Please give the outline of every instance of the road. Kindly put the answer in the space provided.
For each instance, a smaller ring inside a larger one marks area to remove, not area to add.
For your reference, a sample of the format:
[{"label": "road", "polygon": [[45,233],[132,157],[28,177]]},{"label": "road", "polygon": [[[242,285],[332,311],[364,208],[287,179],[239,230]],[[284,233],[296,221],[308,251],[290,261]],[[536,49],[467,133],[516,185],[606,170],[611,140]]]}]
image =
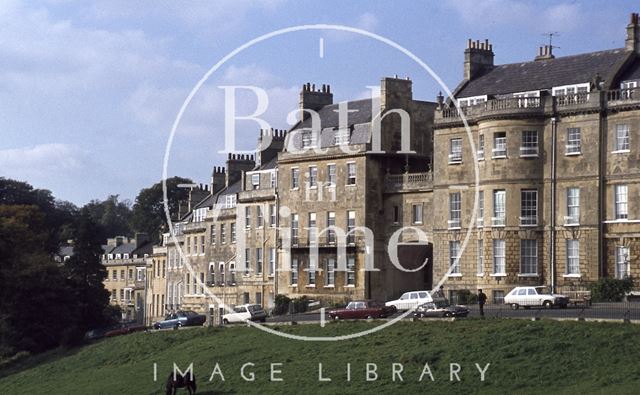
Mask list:
[{"label": "road", "polygon": [[[540,308],[536,308],[512,310],[508,305],[486,305],[484,310],[487,318],[492,317],[501,318],[552,318],[579,319],[577,318],[608,320],[622,320],[627,318],[631,320],[636,320],[640,321],[640,303],[636,302],[630,303],[596,303],[589,307],[580,306],[576,307],[571,306],[564,309],[555,308],[551,309]],[[268,318],[267,322],[274,323],[284,323],[293,321],[298,322],[320,322],[320,312],[311,312],[307,313],[272,317]],[[469,317],[479,317],[479,310],[477,305],[471,305]],[[402,313],[397,313],[388,319],[393,319]],[[330,321],[328,314],[325,320]],[[410,315],[404,319],[411,319]]]}]

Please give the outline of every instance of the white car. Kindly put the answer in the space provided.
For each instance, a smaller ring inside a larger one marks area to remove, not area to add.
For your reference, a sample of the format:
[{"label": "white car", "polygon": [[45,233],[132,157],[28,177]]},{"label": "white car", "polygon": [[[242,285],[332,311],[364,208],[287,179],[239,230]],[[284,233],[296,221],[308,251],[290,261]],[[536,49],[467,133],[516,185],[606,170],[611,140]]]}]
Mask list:
[{"label": "white car", "polygon": [[243,304],[245,305],[236,306],[233,313],[224,314],[222,317],[224,324],[235,323],[240,323],[248,321],[255,321],[266,322],[266,313],[260,305],[250,304]]},{"label": "white car", "polygon": [[422,291],[413,291],[404,293],[399,299],[386,302],[385,305],[388,306],[395,306],[399,310],[407,310],[415,308],[420,305],[433,301],[432,297],[429,291],[424,290]]},{"label": "white car", "polygon": [[528,308],[532,306],[543,306],[549,308],[556,306],[563,308],[567,307],[569,300],[568,296],[551,293],[549,288],[544,286],[539,286],[535,287],[531,286],[525,286],[515,288],[505,296],[504,303],[511,305],[512,309],[516,310],[521,306]]}]

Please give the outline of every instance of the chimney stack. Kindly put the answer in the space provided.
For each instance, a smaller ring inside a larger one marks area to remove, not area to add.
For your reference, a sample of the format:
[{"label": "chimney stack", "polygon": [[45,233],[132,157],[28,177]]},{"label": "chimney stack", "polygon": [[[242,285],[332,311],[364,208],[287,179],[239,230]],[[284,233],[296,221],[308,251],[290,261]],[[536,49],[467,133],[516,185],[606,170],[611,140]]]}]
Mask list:
[{"label": "chimney stack", "polygon": [[[256,155],[257,165],[261,166],[273,159],[277,154],[283,150],[286,133],[286,130],[281,130],[270,128],[272,129],[261,129],[260,133]],[[322,90],[326,90],[324,84]]]},{"label": "chimney stack", "polygon": [[227,187],[242,179],[242,176],[244,172],[252,170],[255,166],[255,160],[253,155],[242,155],[229,153],[228,158],[226,163],[227,167],[226,180],[226,185]]},{"label": "chimney stack", "polygon": [[469,39],[464,54],[465,57],[464,62],[464,80],[470,80],[487,71],[491,70],[494,66],[494,54],[492,50],[492,46],[487,38],[483,43],[477,40],[475,42]]},{"label": "chimney stack", "polygon": [[630,51],[634,51],[640,55],[640,36],[639,17],[639,13],[631,13],[630,18],[630,22],[627,26],[627,37],[625,41],[625,46],[626,50]]},{"label": "chimney stack", "polygon": [[225,168],[221,167],[215,166],[212,172],[210,185],[209,189],[211,194],[215,194],[225,187],[226,179],[226,175]]},{"label": "chimney stack", "polygon": [[553,46],[548,45],[544,45],[544,46],[539,47],[538,53],[536,57],[535,58],[536,61],[554,59],[555,57],[552,53]]},{"label": "chimney stack", "polygon": [[[299,105],[301,110],[308,109],[315,111],[319,111],[324,106],[333,104],[333,95],[330,89],[330,85],[322,85],[321,89],[316,90],[314,85],[307,83],[302,86],[302,90],[300,94],[300,100]],[[309,114],[303,113],[305,119]]]}]

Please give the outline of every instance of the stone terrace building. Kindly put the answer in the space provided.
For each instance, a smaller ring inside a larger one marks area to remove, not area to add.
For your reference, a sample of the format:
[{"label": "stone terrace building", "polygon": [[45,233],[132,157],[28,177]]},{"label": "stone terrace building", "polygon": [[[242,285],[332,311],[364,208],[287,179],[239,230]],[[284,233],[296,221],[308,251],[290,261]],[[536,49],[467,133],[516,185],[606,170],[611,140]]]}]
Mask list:
[{"label": "stone terrace building", "polygon": [[[640,30],[637,14],[632,14],[624,48],[556,58],[548,46],[540,49],[534,61],[494,66],[492,45],[488,42],[469,42],[465,52],[464,79],[453,93],[471,129],[470,142],[457,107],[440,99],[435,118],[434,234],[434,277],[442,276],[453,266],[446,285],[449,290],[482,288],[491,290],[494,300],[499,302],[513,286],[548,284],[561,291],[579,288],[603,276],[639,276],[640,232],[640,207],[628,198],[640,194],[640,93],[637,89],[640,78]],[[468,245],[457,260],[467,229],[472,231]],[[477,193],[479,202],[476,220],[472,215]],[[480,174],[477,188],[474,170],[476,165]]]},{"label": "stone terrace building", "polygon": [[136,321],[142,323],[144,318],[146,301],[145,290],[146,259],[152,252],[152,245],[149,241],[146,234],[138,233],[134,239],[120,236],[107,240],[107,245],[103,246],[102,264],[106,267],[107,276],[104,281],[104,288],[110,292],[110,304],[121,306],[124,321]]},{"label": "stone terrace building", "polygon": [[[385,201],[388,197],[385,179],[390,175],[402,176],[403,171],[427,171],[431,160],[432,146],[431,131],[434,103],[413,100],[412,83],[409,79],[385,78],[381,82],[381,97],[375,100],[367,99],[334,104],[329,85],[317,90],[307,83],[300,94],[300,108],[305,118],[288,132],[284,150],[278,157],[278,185],[277,189],[280,231],[279,271],[277,281],[277,292],[292,297],[304,295],[327,302],[340,302],[346,299],[367,298],[387,300],[407,290],[428,288],[426,270],[416,273],[401,272],[390,264],[386,249],[389,229],[385,216]],[[402,117],[393,113],[400,109],[409,114],[410,149],[402,145],[401,124]],[[429,247],[426,243],[418,248],[413,260],[400,262],[407,267],[419,266],[427,256]],[[340,270],[337,260],[337,247],[339,243],[346,243],[346,267]],[[428,204],[426,197],[420,196],[419,224],[423,224],[423,210]],[[365,257],[372,257],[376,271],[365,271]],[[327,229],[333,226],[350,233],[341,242],[339,233]],[[370,230],[375,243],[367,243],[363,226]],[[379,141],[373,128],[381,118]],[[312,248],[318,248],[318,262],[312,259]],[[317,120],[305,110],[313,110],[319,115]]]},{"label": "stone terrace building", "polygon": [[167,247],[163,245],[161,246],[153,246],[152,254],[147,257],[146,278],[146,294],[145,325],[151,325],[155,322],[164,318],[166,314],[165,308],[166,288],[166,270],[167,268],[166,255]]}]

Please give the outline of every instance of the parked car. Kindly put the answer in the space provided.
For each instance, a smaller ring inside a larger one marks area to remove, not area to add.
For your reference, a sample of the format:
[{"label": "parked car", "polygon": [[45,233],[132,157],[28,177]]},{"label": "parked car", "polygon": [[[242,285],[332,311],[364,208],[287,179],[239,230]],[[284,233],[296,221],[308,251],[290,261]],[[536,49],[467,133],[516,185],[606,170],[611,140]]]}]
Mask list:
[{"label": "parked car", "polygon": [[156,329],[173,328],[187,326],[196,326],[203,325],[206,320],[206,316],[189,310],[181,310],[167,315],[164,320],[156,322],[153,326]]},{"label": "parked car", "polygon": [[147,326],[137,323],[124,323],[115,328],[108,331],[104,333],[104,337],[111,337],[123,335],[141,331],[147,330]]},{"label": "parked car", "polygon": [[521,305],[525,308],[529,308],[533,306],[542,306],[548,308],[555,306],[566,308],[569,302],[569,298],[564,295],[551,293],[550,289],[545,286],[525,286],[523,287],[516,287],[505,296],[504,303],[511,305],[512,309],[517,310]]},{"label": "parked car", "polygon": [[336,320],[343,319],[384,318],[393,315],[398,309],[394,306],[386,306],[376,301],[368,300],[358,300],[349,302],[345,308],[332,310],[328,312],[329,318]]},{"label": "parked car", "polygon": [[443,298],[437,298],[432,301],[418,306],[414,313],[414,317],[466,317],[469,313],[469,309],[463,305],[453,305]]},{"label": "parked car", "polygon": [[239,323],[249,321],[256,321],[265,322],[267,315],[262,306],[254,304],[243,304],[245,305],[236,306],[233,313],[224,314],[222,318],[224,324],[235,323]]},{"label": "parked car", "polygon": [[416,307],[423,304],[434,301],[429,291],[423,290],[425,291],[413,291],[404,293],[399,299],[386,302],[385,305],[388,306],[395,306],[399,310],[408,310]]}]

